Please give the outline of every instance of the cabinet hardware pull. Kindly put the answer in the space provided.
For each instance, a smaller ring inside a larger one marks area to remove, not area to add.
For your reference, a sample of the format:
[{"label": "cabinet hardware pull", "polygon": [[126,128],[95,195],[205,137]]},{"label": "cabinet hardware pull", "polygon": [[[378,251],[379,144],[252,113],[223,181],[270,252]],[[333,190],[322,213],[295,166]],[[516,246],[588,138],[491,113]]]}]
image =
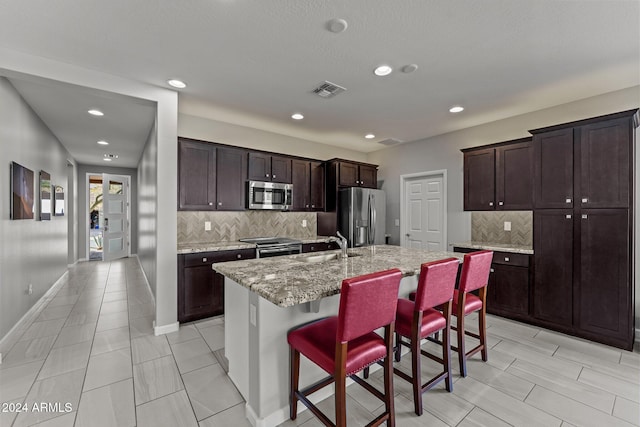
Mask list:
[{"label": "cabinet hardware pull", "polygon": [[202,258],[202,262],[207,262],[207,258]]},{"label": "cabinet hardware pull", "polygon": [[504,204],[501,200],[499,203],[500,207],[501,206]]},{"label": "cabinet hardware pull", "polygon": [[269,174],[264,175],[267,177],[269,177]]},{"label": "cabinet hardware pull", "polygon": [[311,205],[312,208],[315,208],[315,205]]},{"label": "cabinet hardware pull", "polygon": [[588,198],[582,198],[582,203],[587,203],[588,202]]},{"label": "cabinet hardware pull", "polygon": [[489,202],[489,206],[493,206],[494,205],[493,202]]},{"label": "cabinet hardware pull", "polygon": [[505,257],[504,260],[505,262],[509,262],[510,260],[510,258],[509,257]]},{"label": "cabinet hardware pull", "polygon": [[492,267],[490,270],[491,273],[494,273],[495,271]]},{"label": "cabinet hardware pull", "polygon": [[309,208],[309,205],[307,203],[306,208]]},{"label": "cabinet hardware pull", "polygon": [[241,254],[237,254],[237,258],[239,259],[243,257],[242,256]]},{"label": "cabinet hardware pull", "polygon": [[222,202],[218,202],[218,205],[221,206],[222,206]]},{"label": "cabinet hardware pull", "polygon": [[273,178],[275,179],[276,177],[275,173],[272,177]]},{"label": "cabinet hardware pull", "polygon": [[582,219],[588,219],[588,215],[587,214],[583,214],[582,217]]},{"label": "cabinet hardware pull", "polygon": [[572,199],[570,198],[566,198],[565,203],[569,204],[572,203]]},{"label": "cabinet hardware pull", "polygon": [[568,214],[567,216],[566,214],[566,219],[571,219],[572,217],[572,215]]},{"label": "cabinet hardware pull", "polygon": [[213,206],[213,202],[212,202],[207,203],[211,206],[212,204]]}]

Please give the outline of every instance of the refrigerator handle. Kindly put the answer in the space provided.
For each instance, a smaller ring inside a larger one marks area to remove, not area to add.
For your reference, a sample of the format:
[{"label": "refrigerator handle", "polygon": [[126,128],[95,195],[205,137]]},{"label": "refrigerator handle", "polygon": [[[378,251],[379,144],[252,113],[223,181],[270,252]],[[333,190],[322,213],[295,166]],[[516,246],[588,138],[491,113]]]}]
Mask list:
[{"label": "refrigerator handle", "polygon": [[370,245],[375,244],[376,222],[377,217],[375,200],[375,196],[371,194],[369,197],[369,206],[370,218],[369,231],[370,229],[369,243]]}]

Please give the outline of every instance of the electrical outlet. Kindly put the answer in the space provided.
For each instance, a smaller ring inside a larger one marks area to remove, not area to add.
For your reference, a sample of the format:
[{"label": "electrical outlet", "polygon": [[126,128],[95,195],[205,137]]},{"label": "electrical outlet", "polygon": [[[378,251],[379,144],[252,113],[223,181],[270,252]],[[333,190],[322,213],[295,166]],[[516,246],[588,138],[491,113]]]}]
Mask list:
[{"label": "electrical outlet", "polygon": [[302,220],[302,227],[307,227],[307,220],[305,219],[306,220]]},{"label": "electrical outlet", "polygon": [[504,231],[511,231],[511,222],[509,221],[505,221],[504,224]]},{"label": "electrical outlet", "polygon": [[400,224],[400,223],[399,219],[395,219],[395,226],[399,226]]},{"label": "electrical outlet", "polygon": [[29,284],[28,289],[28,295],[32,295],[33,293],[33,285],[31,284]]},{"label": "electrical outlet", "polygon": [[211,231],[211,222],[209,221],[205,221],[204,225],[205,229],[205,231]]}]

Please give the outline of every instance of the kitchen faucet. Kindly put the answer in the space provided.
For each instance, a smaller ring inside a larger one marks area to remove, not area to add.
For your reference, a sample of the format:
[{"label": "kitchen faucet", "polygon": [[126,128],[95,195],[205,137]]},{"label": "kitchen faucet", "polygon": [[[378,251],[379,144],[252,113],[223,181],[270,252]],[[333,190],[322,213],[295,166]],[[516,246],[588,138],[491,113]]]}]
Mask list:
[{"label": "kitchen faucet", "polygon": [[348,242],[346,238],[338,231],[337,231],[336,235],[337,233],[338,238],[334,236],[330,236],[329,240],[338,244],[341,250],[341,258],[348,258],[347,252]]}]

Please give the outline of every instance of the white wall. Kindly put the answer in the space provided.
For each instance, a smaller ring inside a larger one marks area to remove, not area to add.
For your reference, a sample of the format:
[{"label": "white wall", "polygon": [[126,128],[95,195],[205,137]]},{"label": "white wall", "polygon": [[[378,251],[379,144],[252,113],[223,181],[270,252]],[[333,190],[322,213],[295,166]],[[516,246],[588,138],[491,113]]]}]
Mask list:
[{"label": "white wall", "polygon": [[[14,161],[34,171],[34,195],[38,197],[38,174],[42,169],[49,173],[53,184],[68,188],[67,161],[69,154],[55,137],[25,102],[6,78],[0,76],[0,151],[3,157],[0,166],[0,340],[55,282],[66,271],[67,265],[68,222],[66,216],[52,216],[50,221],[40,221],[35,219],[21,220],[10,220],[9,203],[11,197],[9,173],[10,162]],[[26,293],[29,284],[33,285],[32,296]],[[34,205],[36,219],[38,206],[37,201]],[[70,201],[66,199],[67,207]]]},{"label": "white wall", "polygon": [[367,157],[366,153],[358,152],[338,147],[292,137],[228,123],[183,114],[179,114],[178,121],[178,132],[180,136],[248,148],[322,160],[327,160],[333,158],[342,158],[350,160],[366,162]]}]

